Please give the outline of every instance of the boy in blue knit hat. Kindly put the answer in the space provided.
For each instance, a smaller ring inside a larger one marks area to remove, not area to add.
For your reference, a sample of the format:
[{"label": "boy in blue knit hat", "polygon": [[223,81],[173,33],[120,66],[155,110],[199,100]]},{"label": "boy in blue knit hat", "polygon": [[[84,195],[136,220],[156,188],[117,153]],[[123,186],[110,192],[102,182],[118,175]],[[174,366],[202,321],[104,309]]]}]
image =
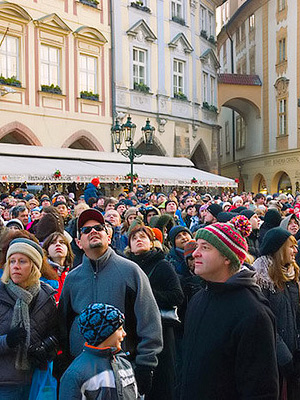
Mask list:
[{"label": "boy in blue knit hat", "polygon": [[126,356],[122,351],[121,345],[126,333],[123,328],[125,317],[117,308],[111,305],[100,303],[95,303],[90,305],[81,312],[78,321],[79,330],[86,340],[83,351],[72,363],[63,375],[61,381],[59,399],[72,399],[72,400],[85,398],[87,400],[117,399],[130,400],[138,398],[136,383],[132,367]]}]

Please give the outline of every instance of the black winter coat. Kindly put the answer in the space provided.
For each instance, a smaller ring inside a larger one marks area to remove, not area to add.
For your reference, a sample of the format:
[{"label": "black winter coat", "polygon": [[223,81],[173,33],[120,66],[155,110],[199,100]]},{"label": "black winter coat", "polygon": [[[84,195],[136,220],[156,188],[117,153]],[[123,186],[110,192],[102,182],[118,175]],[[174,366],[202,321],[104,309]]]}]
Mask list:
[{"label": "black winter coat", "polygon": [[[164,253],[160,250],[154,249],[140,255],[129,254],[130,259],[138,264],[147,276],[151,273],[149,280],[155,298],[159,308],[166,309],[170,309],[174,306],[178,306],[182,303],[184,298],[178,277],[171,264],[164,259]],[[152,389],[150,393],[146,395],[145,400],[175,400],[175,342],[173,326],[163,324],[163,338],[164,346],[162,351],[158,356],[158,365],[154,373]]]},{"label": "black winter coat", "polygon": [[181,400],[243,400],[278,400],[278,375],[275,346],[275,319],[253,278],[254,273],[245,269],[229,278],[225,283],[217,283],[207,282],[206,288],[201,290],[193,296],[189,304],[186,316],[185,324],[182,384],[181,391]]},{"label": "black winter coat", "polygon": [[[47,338],[52,335],[57,336],[58,319],[57,318],[57,310],[54,295],[55,291],[47,284],[41,282],[41,288],[38,294],[32,301],[29,307],[30,323],[30,345],[37,347]],[[33,370],[25,371],[16,370],[15,365],[16,353],[14,349],[2,349],[3,353],[0,356],[0,385],[25,385],[30,383]],[[10,295],[2,281],[0,284],[0,336],[7,334],[10,329],[15,301]]]}]

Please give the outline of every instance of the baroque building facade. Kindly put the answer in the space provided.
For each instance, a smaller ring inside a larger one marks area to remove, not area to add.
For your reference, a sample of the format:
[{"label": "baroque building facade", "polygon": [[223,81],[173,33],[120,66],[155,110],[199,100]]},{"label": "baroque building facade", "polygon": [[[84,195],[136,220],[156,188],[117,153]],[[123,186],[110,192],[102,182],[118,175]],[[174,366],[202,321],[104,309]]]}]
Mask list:
[{"label": "baroque building facade", "polygon": [[229,15],[218,36],[218,53],[221,66],[220,70],[218,91],[221,110],[219,117],[219,123],[221,127],[220,157],[222,174],[239,180],[239,189],[265,193],[288,192],[294,193],[300,189],[300,171],[299,167],[300,153],[300,130],[300,43],[299,39],[300,23],[300,1],[282,0],[247,0]]},{"label": "baroque building facade", "polygon": [[105,0],[99,3],[91,2],[98,7],[83,4],[86,2],[65,0],[20,0],[13,2],[0,1],[0,76],[1,87],[0,108],[1,112],[0,123],[0,143],[24,144],[51,147],[68,147],[80,149],[102,150],[110,148],[110,138],[104,134],[111,127],[111,90],[108,78],[110,74],[110,37],[109,14],[104,8]]},{"label": "baroque building facade", "polygon": [[[198,168],[217,173],[219,169],[217,151],[218,140],[217,111],[217,72],[219,65],[216,55],[215,8],[223,1],[201,0],[139,1],[117,0],[113,2],[113,22],[112,26],[114,39],[112,51],[115,55],[115,91],[114,116],[122,119],[129,113],[139,128],[144,124],[146,115],[150,118],[152,124],[156,129],[155,144],[152,148],[152,154],[185,157],[189,157]],[[143,152],[145,148],[141,141],[141,136],[137,136],[136,143],[138,149]]]},{"label": "baroque building facade", "polygon": [[135,146],[143,153],[149,154],[149,149],[143,147],[140,130],[148,117],[156,130],[155,144],[150,154],[191,158],[197,167],[213,172],[219,173],[218,146],[219,128],[217,124],[217,72],[219,65],[216,54],[215,10],[222,0],[145,0],[141,1],[119,0],[17,0],[19,1],[0,1],[0,143],[22,144],[58,148],[104,151],[113,151],[110,129],[117,117],[123,122],[126,115],[130,114],[137,127]]}]

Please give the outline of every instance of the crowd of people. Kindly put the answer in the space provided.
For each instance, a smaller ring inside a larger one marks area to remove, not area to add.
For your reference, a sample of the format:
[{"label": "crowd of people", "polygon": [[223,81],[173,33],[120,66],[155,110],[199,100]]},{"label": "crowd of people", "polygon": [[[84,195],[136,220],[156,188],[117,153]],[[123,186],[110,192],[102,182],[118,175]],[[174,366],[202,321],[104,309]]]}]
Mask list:
[{"label": "crowd of people", "polygon": [[0,195],[0,276],[0,399],[32,399],[33,383],[36,370],[51,371],[58,384],[56,394],[59,399],[135,399],[143,397],[147,400],[200,400],[217,399],[295,400],[300,398],[300,292],[299,287],[300,195],[283,194],[225,193],[218,195],[202,194],[186,189],[164,192],[148,192],[139,184],[132,193],[123,191],[116,197],[106,197],[99,190],[99,178],[94,178],[81,196],[76,199],[73,193],[45,193],[35,196],[22,187]]}]

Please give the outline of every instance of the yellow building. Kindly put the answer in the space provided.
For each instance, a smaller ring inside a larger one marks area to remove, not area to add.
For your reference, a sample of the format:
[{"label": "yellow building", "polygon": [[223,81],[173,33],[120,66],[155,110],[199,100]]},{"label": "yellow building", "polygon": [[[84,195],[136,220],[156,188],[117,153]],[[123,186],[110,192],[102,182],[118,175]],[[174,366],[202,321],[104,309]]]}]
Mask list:
[{"label": "yellow building", "polygon": [[218,36],[218,53],[221,66],[218,87],[220,114],[219,123],[222,127],[220,150],[221,170],[224,175],[240,180],[240,189],[273,193],[282,191],[299,192],[300,172],[298,165],[300,157],[299,145],[300,141],[299,129],[300,115],[300,43],[299,39],[300,25],[300,0],[247,0],[240,6],[223,27]]},{"label": "yellow building", "polygon": [[95,150],[111,150],[111,141],[109,135],[103,133],[109,131],[111,125],[110,42],[109,12],[105,1],[85,0],[20,0],[11,2],[0,1],[0,10],[0,143],[10,143],[59,148],[66,147]]}]

